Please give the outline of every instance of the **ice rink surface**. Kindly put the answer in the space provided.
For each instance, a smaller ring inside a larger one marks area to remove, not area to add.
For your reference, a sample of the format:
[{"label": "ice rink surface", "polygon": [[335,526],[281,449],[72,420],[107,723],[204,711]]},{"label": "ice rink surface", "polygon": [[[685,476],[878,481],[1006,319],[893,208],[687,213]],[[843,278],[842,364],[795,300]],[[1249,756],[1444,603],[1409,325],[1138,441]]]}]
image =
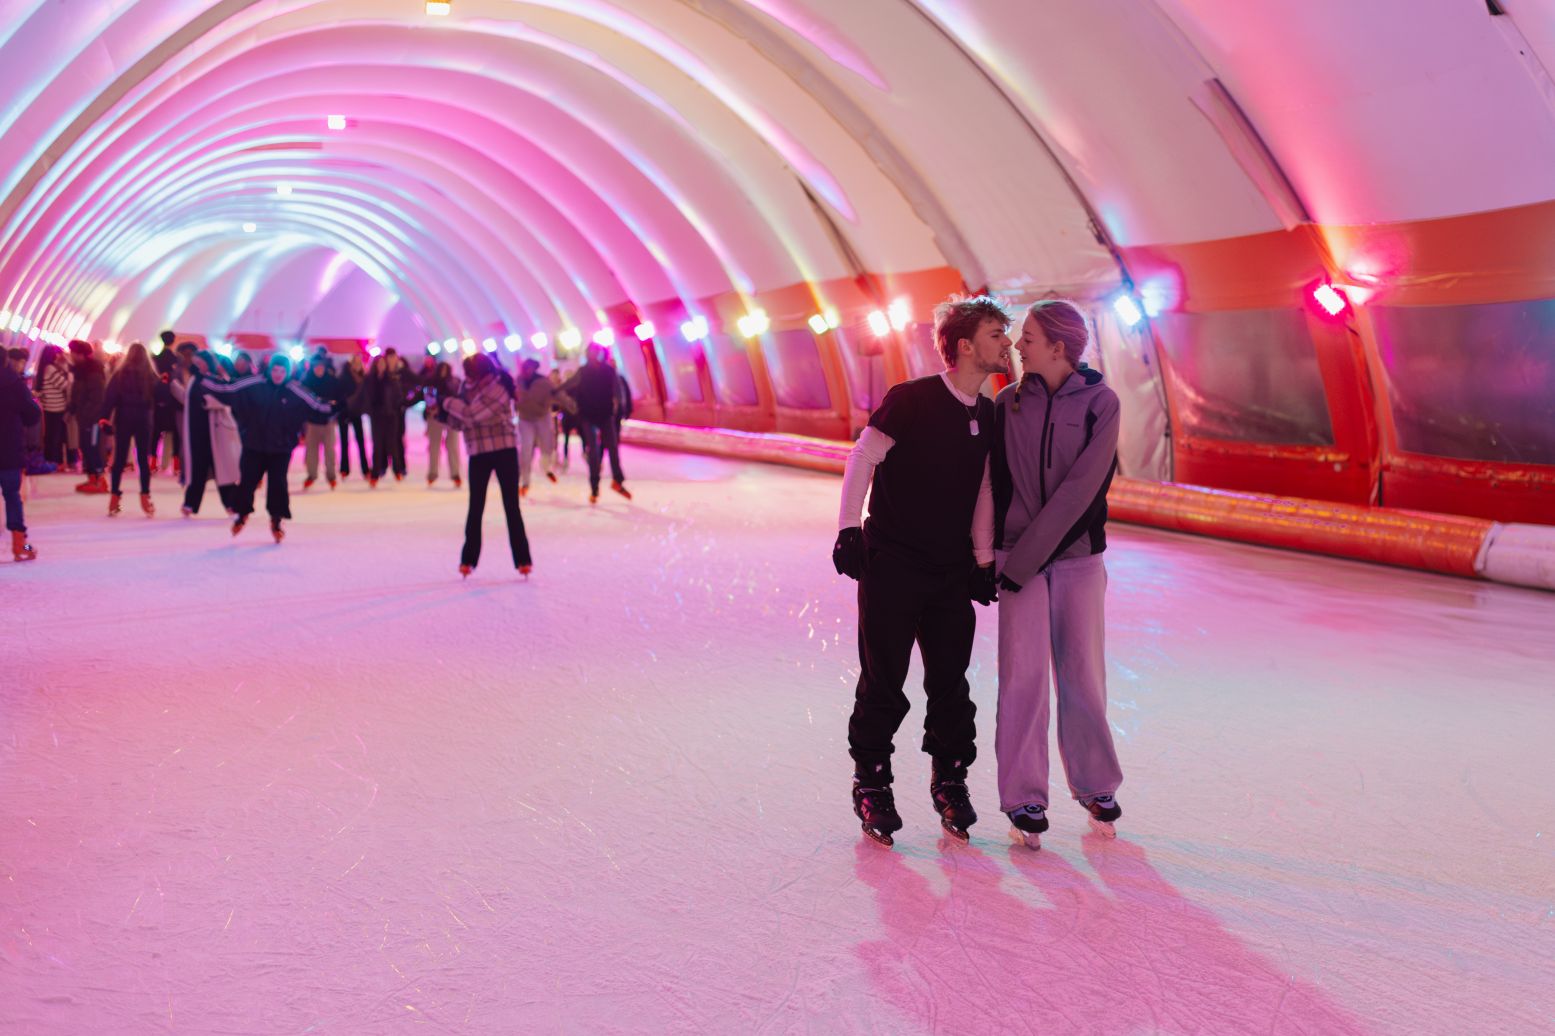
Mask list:
[{"label": "ice rink surface", "polygon": [[40,561],[0,567],[0,1030],[9,1033],[1041,1032],[1046,1033],[1536,1033],[1555,1028],[1555,595],[1115,526],[1108,556],[1111,711],[1126,777],[1117,841],[1088,836],[1080,807],[1059,800],[1041,853],[1009,846],[993,788],[994,615],[982,610],[972,679],[984,751],[970,782],[982,819],[968,848],[941,845],[917,741],[922,689],[898,741],[898,796],[907,824],[892,852],[862,841],[850,809],[845,727],[856,671],[853,586],[831,569],[838,478],[716,459],[627,450],[631,504],[609,494],[590,511],[579,467],[525,502],[537,571],[526,584],[513,573],[493,501],[482,566],[467,583],[456,575],[465,494],[425,485],[419,455],[405,483],[296,494],[287,542],[272,546],[261,516],[235,541],[211,496],[201,518],[181,521],[172,479],[157,477],[158,518],[102,517],[106,499],[70,493],[75,477],[37,478],[29,515]]}]

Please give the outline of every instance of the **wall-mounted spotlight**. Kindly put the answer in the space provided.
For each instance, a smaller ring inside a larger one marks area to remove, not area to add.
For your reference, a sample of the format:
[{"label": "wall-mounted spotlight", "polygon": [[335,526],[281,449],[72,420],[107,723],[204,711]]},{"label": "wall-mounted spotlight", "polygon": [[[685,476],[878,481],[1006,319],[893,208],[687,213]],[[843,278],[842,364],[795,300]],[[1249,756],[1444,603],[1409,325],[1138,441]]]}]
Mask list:
[{"label": "wall-mounted spotlight", "polygon": [[770,327],[771,322],[764,310],[755,309],[737,320],[737,327],[742,336],[749,338],[755,338],[766,332]]},{"label": "wall-mounted spotlight", "polygon": [[891,327],[898,331],[904,330],[911,322],[912,316],[910,299],[900,298],[893,301],[888,308],[887,314]]},{"label": "wall-mounted spotlight", "polygon": [[460,347],[464,355],[469,356],[474,355],[477,351],[477,346],[473,339],[467,338],[462,340]]},{"label": "wall-mounted spotlight", "polygon": [[824,315],[818,313],[811,315],[808,319],[808,324],[814,334],[818,336],[826,333],[829,329],[827,321]]},{"label": "wall-mounted spotlight", "polygon": [[1131,294],[1124,293],[1118,295],[1113,299],[1112,306],[1115,314],[1123,326],[1131,329],[1138,326],[1145,318],[1145,314],[1139,304]]},{"label": "wall-mounted spotlight", "polygon": [[616,341],[616,337],[614,331],[610,328],[602,328],[592,336],[592,343],[608,348],[613,347]]},{"label": "wall-mounted spotlight", "polygon": [[537,350],[543,350],[547,348],[549,344],[549,336],[543,332],[536,332],[530,336],[530,342],[533,348]]},{"label": "wall-mounted spotlight", "polygon": [[1323,282],[1312,287],[1310,295],[1312,301],[1327,317],[1336,318],[1342,316],[1349,307],[1349,299],[1331,283]]},{"label": "wall-mounted spotlight", "polygon": [[639,341],[645,342],[655,338],[656,329],[653,323],[645,321],[635,326],[634,332]]},{"label": "wall-mounted spotlight", "polygon": [[427,352],[431,355],[436,356],[441,354],[442,350],[441,343],[434,341],[427,344]]},{"label": "wall-mounted spotlight", "polygon": [[683,323],[680,329],[683,337],[688,343],[692,343],[707,339],[711,330],[705,317],[698,315]]},{"label": "wall-mounted spotlight", "polygon": [[300,362],[304,359],[305,352],[304,348],[300,345],[293,345],[287,350],[287,354],[294,363]]},{"label": "wall-mounted spotlight", "polygon": [[878,337],[886,337],[891,332],[891,324],[887,312],[876,310],[869,314],[867,320],[870,331]]},{"label": "wall-mounted spotlight", "polygon": [[575,350],[582,344],[582,334],[577,328],[567,328],[560,332],[557,337],[558,345],[565,350]]},{"label": "wall-mounted spotlight", "polygon": [[495,339],[491,337],[488,337],[483,340],[482,345],[483,350],[487,353],[496,353],[498,345]]},{"label": "wall-mounted spotlight", "polygon": [[504,337],[503,342],[504,346],[511,352],[517,352],[522,346],[522,338],[516,334],[510,334]]}]

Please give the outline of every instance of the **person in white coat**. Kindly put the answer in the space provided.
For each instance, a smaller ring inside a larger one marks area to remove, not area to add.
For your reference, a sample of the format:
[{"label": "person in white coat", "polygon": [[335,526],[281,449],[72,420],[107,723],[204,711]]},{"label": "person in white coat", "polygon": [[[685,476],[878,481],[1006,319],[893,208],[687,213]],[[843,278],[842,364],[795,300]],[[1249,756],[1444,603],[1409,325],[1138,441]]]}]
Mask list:
[{"label": "person in white coat", "polygon": [[215,396],[205,391],[205,382],[212,379],[227,380],[228,374],[219,356],[196,350],[182,350],[188,358],[189,374],[186,380],[176,381],[170,386],[174,396],[183,405],[182,420],[183,471],[186,483],[185,497],[181,512],[187,518],[199,512],[207,481],[214,478],[219,496],[229,514],[233,513],[233,494],[240,478],[241,443],[237,426],[230,409]]}]

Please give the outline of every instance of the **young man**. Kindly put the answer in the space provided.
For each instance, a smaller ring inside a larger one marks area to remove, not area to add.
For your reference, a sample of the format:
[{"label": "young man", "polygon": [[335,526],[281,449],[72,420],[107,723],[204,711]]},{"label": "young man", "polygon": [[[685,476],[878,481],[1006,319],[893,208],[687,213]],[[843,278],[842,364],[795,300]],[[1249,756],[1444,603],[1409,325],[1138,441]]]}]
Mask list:
[{"label": "young man", "polygon": [[291,519],[287,478],[290,458],[305,423],[322,423],[332,420],[339,405],[322,401],[290,377],[290,362],[279,352],[270,358],[266,376],[256,374],[228,383],[207,382],[203,389],[231,405],[241,436],[240,481],[235,494],[236,516],[231,530],[234,537],[241,532],[254,508],[255,492],[262,478],[267,484],[266,505],[274,541],[280,543],[284,537],[282,521]]},{"label": "young man", "polygon": [[[931,798],[947,832],[963,841],[976,818],[966,787],[967,769],[976,757],[974,709],[966,677],[975,631],[974,599],[986,605],[993,600],[992,505],[988,466],[993,427],[993,403],[977,393],[988,375],[1007,371],[1010,317],[994,298],[954,296],[935,310],[935,342],[947,370],[892,387],[848,458],[834,559],[837,572],[858,580],[860,676],[848,735],[854,765],[853,802],[866,834],[886,846],[902,824],[892,793],[893,736],[910,708],[903,689],[915,642],[922,654],[927,702],[922,747],[932,758]],[[869,519],[860,527],[860,511],[873,481]]]},{"label": "young man", "polygon": [[[306,475],[302,490],[307,491],[317,481],[319,472],[319,453],[323,452],[327,484],[332,491],[337,485],[336,458],[336,426],[334,421],[320,423],[311,421],[304,426]],[[323,351],[313,354],[307,374],[301,380],[301,385],[322,402],[337,406],[341,403],[340,383],[329,355]]]},{"label": "young man", "polygon": [[75,487],[78,493],[107,493],[109,489],[104,473],[99,422],[106,386],[106,373],[91,344],[80,340],[71,340],[68,346],[73,375],[69,408],[79,430],[82,469],[88,479]]},{"label": "young man", "polygon": [[608,361],[609,351],[607,347],[596,344],[589,347],[586,363],[564,384],[564,389],[576,402],[581,435],[589,467],[590,505],[597,503],[604,455],[608,453],[612,474],[611,489],[630,501],[632,495],[624,486],[625,479],[620,459],[616,417],[620,403],[619,377]]},{"label": "young man", "polygon": [[557,481],[554,471],[556,438],[552,409],[559,391],[548,377],[541,375],[539,362],[532,358],[523,360],[516,386],[517,391],[515,399],[520,437],[519,457],[520,495],[526,496],[530,487],[534,453],[537,445],[541,453],[543,470],[547,479],[553,483]]},{"label": "young man", "polygon": [[[182,408],[169,392],[158,395],[154,405],[153,456],[153,470],[172,470],[181,477],[181,442]],[[165,330],[160,333],[161,348],[152,357],[154,368],[165,384],[181,377],[179,355],[175,348],[175,333],[171,330]]]}]

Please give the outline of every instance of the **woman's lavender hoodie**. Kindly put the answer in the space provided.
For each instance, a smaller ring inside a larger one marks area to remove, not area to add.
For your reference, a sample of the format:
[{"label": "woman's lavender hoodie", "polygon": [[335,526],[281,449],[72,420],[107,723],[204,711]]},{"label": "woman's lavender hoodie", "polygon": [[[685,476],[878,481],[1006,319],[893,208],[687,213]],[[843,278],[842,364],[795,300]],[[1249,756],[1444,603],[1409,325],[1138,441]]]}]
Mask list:
[{"label": "woman's lavender hoodie", "polygon": [[995,436],[992,448],[991,477],[995,506],[995,549],[1008,552],[1001,574],[1016,584],[1024,585],[1056,559],[1096,554],[1105,550],[1106,494],[1116,468],[1120,405],[1116,394],[1104,384],[1101,373],[1083,365],[1050,396],[1042,379],[1029,374],[1021,384],[1008,386],[996,396]]}]

